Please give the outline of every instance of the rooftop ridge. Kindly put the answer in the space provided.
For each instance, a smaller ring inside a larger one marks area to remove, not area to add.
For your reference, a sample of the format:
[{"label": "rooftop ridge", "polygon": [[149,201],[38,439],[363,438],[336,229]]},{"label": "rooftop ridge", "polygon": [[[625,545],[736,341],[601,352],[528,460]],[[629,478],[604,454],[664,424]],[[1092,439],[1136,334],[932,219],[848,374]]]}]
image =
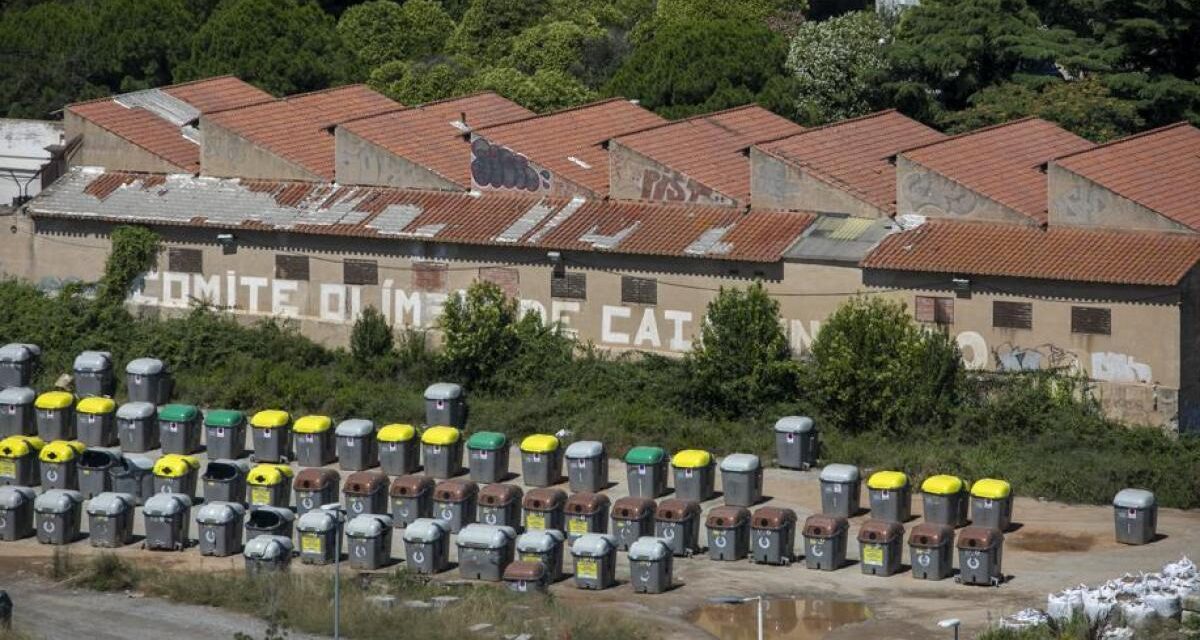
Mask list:
[{"label": "rooftop ridge", "polygon": [[551,112],[541,113],[537,113],[521,118],[502,123],[491,125],[474,130],[474,132],[481,132],[500,127],[534,120],[587,109],[618,101],[628,101],[627,99],[619,96],[570,107]]},{"label": "rooftop ridge", "polygon": [[1118,146],[1122,144],[1177,128],[1186,127],[1195,127],[1188,120],[1182,120],[1177,122],[1136,133],[1096,145],[1090,148],[1062,155],[1052,159],[1050,162],[1056,163],[1061,160],[1103,149]]},{"label": "rooftop ridge", "polygon": [[940,140],[919,145],[898,151],[896,155],[905,154],[932,146],[946,143],[977,134],[983,133],[1015,125],[1029,121],[1039,121],[1056,126],[1055,124],[1036,116],[1028,116],[1021,118],[980,128],[949,136]]},{"label": "rooftop ridge", "polygon": [[[781,118],[787,119],[755,103],[745,104],[712,112],[699,114],[657,124],[625,133],[608,140],[613,141],[618,141],[622,138],[630,137],[643,133],[681,124],[689,123],[695,121],[704,121],[737,135],[743,135],[718,122],[710,121],[713,117],[757,107],[761,108]],[[788,135],[797,135],[798,132]]]},{"label": "rooftop ridge", "polygon": [[[232,78],[241,80],[232,74],[223,74],[215,76],[197,79],[189,81],[154,87],[147,87],[147,89],[157,89],[161,91],[166,91],[171,89],[194,85],[220,79]],[[143,90],[136,90],[132,91],[126,91],[81,101],[72,102],[65,105],[63,109],[69,109],[73,106],[91,104],[116,99],[117,97]]]},{"label": "rooftop ridge", "polygon": [[365,87],[372,91],[376,91],[365,83],[350,83],[341,85],[283,96],[279,99],[286,102],[296,98],[300,98],[328,93],[356,87]]},{"label": "rooftop ridge", "polygon": [[883,116],[892,113],[898,113],[898,110],[894,108],[884,110],[855,117],[827,123],[815,127],[805,128],[801,131],[792,133],[775,138],[769,139],[754,143],[754,146],[760,146],[767,145],[806,134],[824,130],[838,126],[851,123],[858,122]]}]

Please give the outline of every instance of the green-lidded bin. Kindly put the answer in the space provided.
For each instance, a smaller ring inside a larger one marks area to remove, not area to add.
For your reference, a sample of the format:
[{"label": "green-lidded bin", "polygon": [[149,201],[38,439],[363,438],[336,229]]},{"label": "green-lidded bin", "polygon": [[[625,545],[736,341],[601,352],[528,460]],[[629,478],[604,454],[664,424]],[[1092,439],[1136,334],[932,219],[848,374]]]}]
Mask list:
[{"label": "green-lidded bin", "polygon": [[629,450],[625,457],[629,495],[644,498],[656,499],[666,493],[667,483],[666,479],[667,463],[666,453],[662,448],[650,446],[637,446]]},{"label": "green-lidded bin", "polygon": [[246,418],[244,412],[233,410],[212,410],[206,413],[204,420],[207,456],[214,459],[240,459],[246,456]]},{"label": "green-lidded bin", "polygon": [[480,483],[494,483],[503,482],[507,475],[509,466],[509,451],[508,440],[504,433],[485,431],[472,434],[468,439],[466,445],[467,451],[469,472],[471,480]]},{"label": "green-lidded bin", "polygon": [[180,404],[169,404],[162,407],[158,413],[158,420],[160,432],[160,443],[164,454],[172,453],[186,455],[197,452],[201,447],[201,414],[198,408],[192,405]]}]

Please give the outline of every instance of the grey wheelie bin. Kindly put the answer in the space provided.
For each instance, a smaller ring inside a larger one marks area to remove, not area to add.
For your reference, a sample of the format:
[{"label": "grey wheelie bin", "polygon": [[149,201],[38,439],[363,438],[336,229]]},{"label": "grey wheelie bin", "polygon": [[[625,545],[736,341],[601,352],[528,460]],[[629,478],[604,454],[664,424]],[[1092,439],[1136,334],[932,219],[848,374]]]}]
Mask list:
[{"label": "grey wheelie bin", "polygon": [[464,390],[460,385],[452,383],[435,383],[426,388],[424,395],[425,403],[425,421],[427,425],[446,425],[461,429],[465,427],[467,418],[467,405]]},{"label": "grey wheelie bin", "polygon": [[593,493],[603,491],[608,488],[608,463],[606,450],[602,442],[595,441],[577,441],[566,447],[564,454],[565,458],[570,492],[589,492]]},{"label": "grey wheelie bin", "polygon": [[319,508],[323,505],[339,502],[339,485],[341,478],[337,471],[331,469],[307,468],[301,470],[297,473],[293,482],[293,488],[295,495],[296,512],[300,515]]},{"label": "grey wheelie bin", "polygon": [[526,493],[522,501],[523,513],[523,525],[526,530],[542,530],[553,529],[562,531],[565,527],[564,513],[567,494],[561,490],[553,488],[536,488]]},{"label": "grey wheelie bin", "polygon": [[34,535],[34,505],[36,498],[34,490],[28,487],[14,486],[0,486],[0,541],[15,541]]},{"label": "grey wheelie bin", "polygon": [[446,530],[443,522],[430,518],[421,518],[406,526],[403,533],[406,566],[408,570],[416,573],[430,575],[446,571],[449,567],[448,552],[450,535]]},{"label": "grey wheelie bin", "polygon": [[390,476],[400,476],[417,472],[420,467],[420,449],[416,436],[416,430],[409,424],[389,424],[380,428],[376,434],[377,445],[381,469]]},{"label": "grey wheelie bin", "polygon": [[657,504],[649,498],[641,498],[634,496],[627,496],[616,501],[611,508],[611,531],[618,542],[618,548],[623,551],[628,550],[629,546],[639,538],[653,536],[654,532],[654,520]]},{"label": "grey wheelie bin", "polygon": [[472,481],[480,483],[500,483],[507,477],[509,465],[509,447],[507,438],[503,433],[486,431],[481,431],[471,435],[466,442],[469,475]]},{"label": "grey wheelie bin", "polygon": [[750,507],[761,501],[763,490],[763,471],[759,457],[752,454],[734,453],[721,460],[720,467],[722,479],[722,488],[725,505],[743,507]]},{"label": "grey wheelie bin", "polygon": [[245,523],[245,539],[249,540],[262,535],[279,535],[291,538],[294,530],[295,514],[289,508],[275,507],[263,505],[250,507]]},{"label": "grey wheelie bin", "polygon": [[107,492],[94,497],[86,504],[89,526],[89,541],[91,546],[99,548],[120,548],[133,542],[133,530],[135,511],[135,501],[132,495]]},{"label": "grey wheelie bin", "polygon": [[39,451],[39,463],[42,488],[47,489],[63,489],[78,490],[78,460],[85,448],[84,443],[77,441],[55,441],[47,444]]},{"label": "grey wheelie bin", "polygon": [[116,380],[114,373],[111,353],[102,351],[83,351],[77,355],[73,362],[74,388],[77,395],[81,397],[111,397],[115,396]]},{"label": "grey wheelie bin", "polygon": [[787,416],[776,421],[774,428],[776,443],[776,453],[778,465],[784,468],[805,470],[815,466],[818,454],[818,433],[812,418],[804,416]]},{"label": "grey wheelie bin", "polygon": [[675,490],[675,495],[677,499],[702,502],[712,498],[715,493],[715,465],[713,457],[706,450],[681,450],[673,456],[671,461]]},{"label": "grey wheelie bin", "polygon": [[565,535],[560,530],[537,530],[521,534],[516,540],[516,557],[522,561],[542,563],[546,570],[545,576],[547,584],[552,584],[557,582],[562,578],[563,548],[565,541]]},{"label": "grey wheelie bin", "polygon": [[39,544],[62,545],[73,543],[80,535],[83,496],[78,491],[51,489],[38,496],[34,503],[35,523]]},{"label": "grey wheelie bin", "polygon": [[153,478],[154,493],[179,493],[191,497],[196,495],[198,477],[199,459],[195,456],[175,454],[167,454],[155,461],[153,468],[154,480]]},{"label": "grey wheelie bin", "polygon": [[562,479],[562,452],[558,438],[548,434],[535,434],[526,437],[521,442],[520,447],[522,463],[522,476],[523,484],[532,487],[547,487],[560,483]]},{"label": "grey wheelie bin", "polygon": [[322,467],[337,460],[337,451],[332,420],[328,416],[318,415],[309,415],[298,418],[292,427],[296,460],[300,467]]},{"label": "grey wheelie bin", "polygon": [[117,410],[116,416],[118,439],[121,450],[125,453],[143,453],[160,448],[159,433],[157,422],[157,410],[154,404],[146,402],[130,402],[121,405]]},{"label": "grey wheelie bin", "polygon": [[202,416],[199,410],[194,405],[178,404],[167,404],[158,411],[158,419],[160,435],[159,439],[163,454],[181,454],[185,455],[195,453],[201,449]]},{"label": "grey wheelie bin", "polygon": [[480,489],[478,495],[477,522],[490,525],[509,526],[520,532],[522,528],[521,523],[521,505],[523,493],[520,487],[510,484],[494,483],[487,485]]},{"label": "grey wheelie bin", "polygon": [[343,495],[345,507],[348,513],[348,517],[369,513],[388,515],[389,488],[388,477],[380,471],[358,471],[347,477],[343,485]]},{"label": "grey wheelie bin", "polygon": [[897,471],[879,471],[872,474],[868,479],[867,483],[872,519],[903,523],[907,521],[911,514],[911,488],[907,475]]},{"label": "grey wheelie bin", "polygon": [[202,505],[196,512],[197,531],[199,552],[202,556],[227,557],[241,553],[243,546],[243,521],[245,509],[241,503],[228,501],[214,501]]},{"label": "grey wheelie bin", "polygon": [[405,475],[393,480],[389,492],[391,500],[391,510],[394,526],[398,528],[403,528],[421,518],[428,518],[432,516],[433,491],[435,487],[435,481],[427,476],[417,475]]},{"label": "grey wheelie bin", "polygon": [[464,578],[491,581],[501,581],[505,569],[513,560],[516,534],[512,528],[478,524],[470,524],[457,535],[458,558],[460,573]]},{"label": "grey wheelie bin", "polygon": [[972,525],[976,527],[990,527],[1002,532],[1007,531],[1011,524],[1012,520],[1013,498],[1010,485],[1007,481],[989,478],[976,481],[971,488],[971,515]]},{"label": "grey wheelie bin", "polygon": [[0,388],[0,439],[14,435],[36,435],[37,431],[36,422],[36,411],[34,405],[36,398],[36,394],[31,388],[25,387]]},{"label": "grey wheelie bin", "polygon": [[843,464],[830,464],[823,468],[820,474],[822,513],[829,516],[847,518],[856,515],[860,507],[861,478],[857,467]]},{"label": "grey wheelie bin", "polygon": [[76,436],[75,403],[75,397],[70,393],[63,391],[50,391],[38,395],[35,402],[37,428],[38,436],[44,441],[48,442],[58,440],[74,440]]},{"label": "grey wheelie bin", "polygon": [[456,534],[468,525],[474,523],[477,512],[478,485],[471,481],[463,479],[451,479],[439,483],[434,487],[432,509],[434,517],[446,522],[449,532]]},{"label": "grey wheelie bin", "polygon": [[286,508],[290,506],[293,472],[288,464],[262,463],[251,468],[246,477],[248,502],[251,507],[264,505],[269,506]]},{"label": "grey wheelie bin", "polygon": [[247,454],[246,445],[246,418],[244,412],[233,410],[210,410],[205,414],[204,425],[207,455],[211,458],[232,460],[244,458]]},{"label": "grey wheelie bin", "polygon": [[971,585],[996,586],[1003,582],[1002,557],[1004,536],[999,530],[989,527],[970,526],[959,531],[956,543],[959,561],[959,572],[958,581],[963,584]]},{"label": "grey wheelie bin", "polygon": [[761,507],[754,512],[751,518],[751,548],[753,561],[760,564],[789,565],[795,558],[794,548],[798,515],[792,509],[769,507]]},{"label": "grey wheelie bin", "polygon": [[19,343],[11,343],[0,347],[0,388],[11,387],[25,387],[30,385],[36,365],[40,357],[41,351],[37,345]]},{"label": "grey wheelie bin", "polygon": [[108,397],[85,397],[76,404],[76,428],[77,438],[89,447],[112,447],[119,445],[116,420],[116,403]]},{"label": "grey wheelie bin", "polygon": [[954,530],[950,525],[925,522],[913,527],[909,535],[908,541],[912,574],[915,579],[940,580],[950,577],[953,573]]},{"label": "grey wheelie bin", "polygon": [[79,483],[79,491],[84,495],[85,499],[90,499],[99,494],[112,491],[112,478],[111,471],[114,467],[118,467],[122,465],[121,454],[103,449],[90,448],[84,450],[80,455],[78,463]]},{"label": "grey wheelie bin", "polygon": [[379,465],[379,454],[374,422],[363,419],[351,419],[340,422],[335,431],[339,466],[342,470],[353,471],[365,470]]},{"label": "grey wheelie bin", "polygon": [[665,451],[659,447],[643,446],[637,446],[629,450],[625,457],[627,482],[630,495],[643,498],[656,499],[666,493],[667,483],[667,463]]},{"label": "grey wheelie bin", "polygon": [[508,590],[519,593],[545,592],[547,584],[545,566],[537,562],[514,561],[506,567],[503,576],[503,580]]},{"label": "grey wheelie bin", "polygon": [[665,541],[652,537],[643,537],[634,542],[629,549],[628,556],[630,564],[630,579],[634,592],[655,594],[665,592],[671,589],[673,581],[673,555],[670,548]]},{"label": "grey wheelie bin", "polygon": [[299,540],[299,557],[302,564],[323,565],[331,564],[336,561],[337,545],[337,537],[339,530],[337,514],[326,510],[317,509],[308,512],[300,516],[296,524],[297,536]]},{"label": "grey wheelie bin", "polygon": [[152,358],[138,358],[128,363],[125,369],[126,373],[127,393],[130,402],[146,402],[157,406],[165,404],[169,401],[173,386],[173,380],[165,364],[160,360]]},{"label": "grey wheelie bin", "polygon": [[352,569],[365,570],[374,570],[387,566],[392,562],[391,551],[393,524],[390,516],[377,514],[363,514],[350,519],[345,528],[348,558]]},{"label": "grey wheelie bin", "polygon": [[576,587],[581,589],[602,590],[616,585],[615,573],[617,556],[616,541],[610,535],[590,533],[577,538],[571,545],[571,553],[574,564],[574,579]]},{"label": "grey wheelie bin", "polygon": [[293,449],[292,422],[290,414],[281,410],[264,410],[256,413],[250,420],[250,425],[253,447],[252,459],[256,462],[271,462],[278,463],[290,461],[293,456]]},{"label": "grey wheelie bin", "polygon": [[132,494],[139,505],[155,493],[154,488],[153,461],[143,455],[126,455],[119,458],[114,466],[109,468],[112,492]]},{"label": "grey wheelie bin", "polygon": [[857,536],[860,552],[860,565],[863,575],[890,576],[899,570],[902,558],[904,527],[894,520],[870,519],[861,524]]},{"label": "grey wheelie bin", "polygon": [[457,428],[449,426],[434,426],[425,430],[421,436],[421,447],[425,474],[436,479],[449,479],[462,473],[462,445],[461,432]]},{"label": "grey wheelie bin", "polygon": [[751,514],[747,508],[734,506],[722,506],[710,510],[706,518],[707,540],[710,559],[721,561],[735,561],[745,559],[749,552]]},{"label": "grey wheelie bin", "polygon": [[1116,494],[1113,501],[1117,542],[1125,544],[1138,545],[1149,543],[1155,538],[1157,526],[1157,505],[1155,495],[1147,490],[1128,488],[1120,491]]},{"label": "grey wheelie bin", "polygon": [[804,540],[805,560],[807,568],[828,571],[835,571],[845,566],[848,534],[848,521],[844,518],[821,514],[817,514],[806,518],[802,532]]},{"label": "grey wheelie bin", "polygon": [[698,502],[678,499],[668,499],[659,504],[655,518],[655,537],[663,539],[669,546],[674,556],[689,557],[700,550],[699,539],[699,523],[701,511]]},{"label": "grey wheelie bin", "polygon": [[151,550],[179,551],[184,549],[188,544],[190,525],[191,496],[179,493],[159,493],[146,500],[143,509],[145,533],[144,548]]},{"label": "grey wheelie bin", "polygon": [[290,538],[282,536],[271,535],[258,537],[246,543],[243,552],[246,570],[250,575],[289,570],[294,548]]},{"label": "grey wheelie bin", "polygon": [[946,525],[957,528],[966,524],[970,496],[965,483],[962,479],[952,475],[936,475],[925,479],[921,485],[924,521],[928,523]]},{"label": "grey wheelie bin", "polygon": [[38,455],[40,451],[44,446],[44,442],[36,436],[17,435],[7,437],[0,441],[0,485],[37,486],[41,480]]},{"label": "grey wheelie bin", "polygon": [[250,468],[247,460],[209,460],[200,479],[204,502],[234,502],[245,505],[247,495],[247,478]]},{"label": "grey wheelie bin", "polygon": [[607,534],[610,505],[610,500],[605,494],[585,492],[572,494],[568,499],[565,505],[566,531],[568,536],[568,540],[573,541],[583,535],[590,534]]}]

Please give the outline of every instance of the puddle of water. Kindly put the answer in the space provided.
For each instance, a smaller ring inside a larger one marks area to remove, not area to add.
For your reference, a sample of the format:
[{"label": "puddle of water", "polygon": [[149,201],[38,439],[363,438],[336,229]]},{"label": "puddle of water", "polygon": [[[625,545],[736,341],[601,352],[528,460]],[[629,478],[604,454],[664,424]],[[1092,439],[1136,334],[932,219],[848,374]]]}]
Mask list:
[{"label": "puddle of water", "polygon": [[1012,536],[1011,545],[1020,549],[1037,553],[1058,552],[1080,552],[1090,550],[1096,542],[1096,536],[1089,534],[1067,534],[1049,531],[1028,531],[1022,530]]},{"label": "puddle of water", "polygon": [[[820,640],[836,627],[865,621],[873,616],[866,605],[861,603],[802,598],[767,599],[764,603],[764,637],[775,640]],[[691,612],[687,617],[688,621],[722,640],[755,640],[757,632],[757,601],[736,604],[709,604]]]}]

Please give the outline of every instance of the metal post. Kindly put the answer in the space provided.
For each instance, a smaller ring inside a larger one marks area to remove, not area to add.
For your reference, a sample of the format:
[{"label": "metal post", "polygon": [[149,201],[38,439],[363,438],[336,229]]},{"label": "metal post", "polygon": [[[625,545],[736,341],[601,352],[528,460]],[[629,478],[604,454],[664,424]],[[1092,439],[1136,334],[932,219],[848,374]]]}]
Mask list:
[{"label": "metal post", "polygon": [[757,597],[757,640],[764,640],[764,600],[762,594]]},{"label": "metal post", "polygon": [[343,530],[341,512],[335,512],[336,521],[335,560],[334,601],[333,622],[333,636],[334,640],[340,640],[340,574],[341,546]]}]

